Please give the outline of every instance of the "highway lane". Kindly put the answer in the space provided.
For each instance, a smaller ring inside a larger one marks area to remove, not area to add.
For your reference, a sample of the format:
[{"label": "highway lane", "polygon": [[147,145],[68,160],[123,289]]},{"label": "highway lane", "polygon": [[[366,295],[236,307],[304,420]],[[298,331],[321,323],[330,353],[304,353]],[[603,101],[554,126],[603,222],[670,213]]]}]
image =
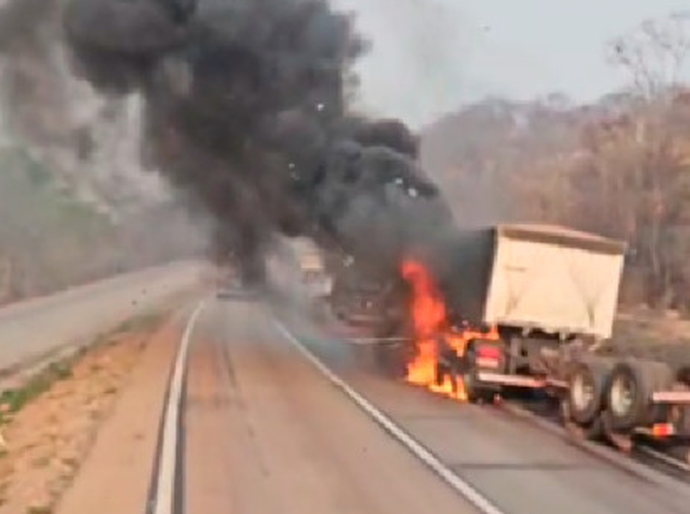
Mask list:
[{"label": "highway lane", "polygon": [[[470,504],[372,420],[327,379],[285,339],[265,307],[235,300],[211,303],[199,319],[193,336],[188,373],[184,443],[183,502],[189,514],[223,512],[386,512],[478,512]],[[417,389],[361,371],[347,347],[332,340],[302,318],[281,316],[285,326],[352,386],[505,514],[531,514],[541,512],[604,514],[688,514],[690,491],[686,485],[671,479],[655,481],[627,473],[571,445],[557,437],[495,410],[452,402]]]},{"label": "highway lane", "polygon": [[348,380],[416,439],[421,441],[453,470],[504,511],[513,514],[544,512],[603,514],[614,513],[636,514],[655,513],[687,513],[690,500],[689,489],[664,480],[668,488],[624,472],[540,429],[489,407],[458,405],[420,390],[411,390],[408,386],[365,377],[355,378],[349,375]]},{"label": "highway lane", "polygon": [[292,332],[349,384],[434,454],[459,476],[469,483],[499,508],[509,514],[532,514],[536,512],[556,512],[564,514],[609,514],[688,513],[690,504],[690,486],[659,474],[653,481],[626,472],[579,449],[557,436],[491,407],[461,404],[417,388],[363,371],[347,347],[299,317],[286,321]]},{"label": "highway lane", "polygon": [[331,386],[301,354],[288,343],[259,305],[230,301],[208,305],[196,324],[188,364],[186,405],[184,423],[184,503],[188,514],[241,513],[334,513],[472,513],[477,511],[375,424],[337,389]]},{"label": "highway lane", "polygon": [[30,300],[0,308],[0,371],[73,343],[82,343],[102,332],[133,316],[146,313],[173,295],[198,284],[202,265],[192,262],[182,262],[126,274],[83,286],[77,287],[49,296]]}]

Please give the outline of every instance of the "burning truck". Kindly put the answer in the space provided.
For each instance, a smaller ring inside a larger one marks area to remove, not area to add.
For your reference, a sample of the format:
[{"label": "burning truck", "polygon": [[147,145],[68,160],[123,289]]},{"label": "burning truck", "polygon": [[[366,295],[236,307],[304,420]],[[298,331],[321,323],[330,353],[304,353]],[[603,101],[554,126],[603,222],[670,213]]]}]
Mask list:
[{"label": "burning truck", "polygon": [[[368,45],[355,29],[350,15],[335,10],[325,1],[284,0],[212,2],[189,0],[69,0],[62,11],[65,40],[77,74],[106,96],[140,96],[142,104],[141,152],[145,168],[157,170],[216,222],[215,242],[222,251],[233,250],[242,284],[261,292],[266,282],[265,254],[273,235],[310,237],[321,247],[346,254],[360,271],[370,267],[378,283],[361,296],[357,277],[341,281],[337,275],[331,293],[336,305],[349,304],[344,313],[373,308],[384,319],[400,316],[400,322],[382,323],[378,330],[404,332],[407,324],[413,325],[415,344],[405,346],[411,355],[406,371],[410,379],[479,400],[509,386],[549,389],[562,397],[568,417],[584,427],[604,426],[613,434],[645,429],[671,434],[687,431],[688,367],[673,368],[665,363],[596,360],[579,344],[586,338],[610,338],[624,249],[621,243],[560,229],[506,226],[457,235],[449,206],[418,164],[418,140],[403,123],[395,120],[370,120],[353,114],[348,99],[356,95],[354,66]],[[412,292],[413,317],[400,315],[407,289]],[[402,277],[395,270],[402,261]]]},{"label": "burning truck", "polygon": [[611,338],[626,248],[622,242],[557,226],[512,224],[464,232],[446,238],[432,250],[404,260],[400,272],[409,287],[409,323],[395,354],[403,358],[406,380],[458,400],[491,401],[509,387],[543,392],[559,401],[564,422],[589,437],[606,437],[628,450],[636,434],[684,440],[690,436],[690,362],[680,363],[598,356],[591,350]]}]

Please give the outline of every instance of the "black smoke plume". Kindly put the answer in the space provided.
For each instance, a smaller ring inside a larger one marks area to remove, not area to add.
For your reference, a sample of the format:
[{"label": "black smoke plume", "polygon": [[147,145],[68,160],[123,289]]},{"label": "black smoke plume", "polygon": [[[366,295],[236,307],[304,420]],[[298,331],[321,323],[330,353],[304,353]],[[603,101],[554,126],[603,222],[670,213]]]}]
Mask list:
[{"label": "black smoke plume", "polygon": [[428,237],[450,223],[450,215],[436,188],[417,166],[418,141],[403,123],[393,120],[372,121],[349,114],[347,102],[356,84],[351,65],[366,50],[366,44],[354,31],[351,16],[334,11],[325,0],[71,0],[66,7],[64,21],[66,35],[82,75],[100,90],[113,94],[139,93],[144,95],[146,108],[143,154],[146,163],[186,190],[218,220],[217,242],[222,248],[236,252],[250,278],[261,279],[261,253],[270,235],[277,231],[290,236],[307,235],[323,246],[340,249],[361,263],[374,263],[382,268],[397,267],[402,252],[419,245]]}]

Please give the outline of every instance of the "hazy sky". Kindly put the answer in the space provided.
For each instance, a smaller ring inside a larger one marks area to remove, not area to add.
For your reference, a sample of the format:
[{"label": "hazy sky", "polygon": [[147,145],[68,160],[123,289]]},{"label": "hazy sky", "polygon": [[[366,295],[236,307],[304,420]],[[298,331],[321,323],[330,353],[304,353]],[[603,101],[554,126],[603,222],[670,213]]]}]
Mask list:
[{"label": "hazy sky", "polygon": [[396,115],[417,126],[460,104],[492,94],[500,94],[523,99],[558,91],[566,93],[576,101],[587,102],[625,84],[627,75],[607,64],[604,51],[606,43],[616,36],[630,31],[646,18],[661,17],[673,12],[690,10],[690,0],[332,0],[334,4],[356,12],[358,28],[373,42],[373,51],[358,65],[362,81],[362,103],[367,109],[383,115]]}]

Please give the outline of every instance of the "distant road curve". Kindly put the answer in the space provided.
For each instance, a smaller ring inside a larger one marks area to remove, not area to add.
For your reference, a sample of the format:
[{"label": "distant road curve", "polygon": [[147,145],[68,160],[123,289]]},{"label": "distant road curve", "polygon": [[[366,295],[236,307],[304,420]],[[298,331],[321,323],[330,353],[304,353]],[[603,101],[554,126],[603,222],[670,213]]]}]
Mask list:
[{"label": "distant road curve", "polygon": [[185,261],[125,274],[82,286],[76,287],[49,296],[27,300],[0,308],[0,372],[72,344],[82,343],[133,316],[144,314],[173,295],[199,284],[205,267],[203,263]]}]

